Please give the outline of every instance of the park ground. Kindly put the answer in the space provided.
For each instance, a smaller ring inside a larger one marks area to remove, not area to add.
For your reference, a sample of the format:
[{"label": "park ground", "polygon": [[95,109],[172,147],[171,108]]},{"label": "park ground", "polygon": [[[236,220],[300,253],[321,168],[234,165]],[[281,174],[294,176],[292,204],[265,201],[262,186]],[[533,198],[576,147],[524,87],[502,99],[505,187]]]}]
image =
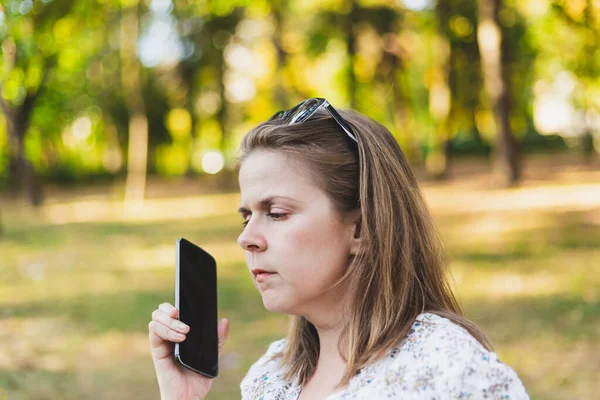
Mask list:
[{"label": "park ground", "polygon": [[[48,186],[47,203],[37,211],[12,198],[0,197],[4,233],[0,240],[0,399],[157,399],[159,395],[149,351],[147,326],[153,310],[163,301],[173,302],[175,240],[182,236],[206,248],[219,261],[219,315],[231,319],[231,329],[221,362],[221,372],[208,399],[239,399],[239,383],[250,365],[265,351],[270,342],[287,334],[287,316],[266,312],[249,276],[237,240],[242,220],[236,213],[240,196],[235,190],[220,192],[189,179],[169,181],[150,180],[147,201],[141,210],[125,210],[122,204],[122,183],[64,188]],[[526,157],[523,183],[514,189],[498,189],[491,186],[486,164],[478,160],[458,161],[448,182],[422,181],[422,187],[448,253],[454,284],[466,314],[488,333],[500,358],[516,370],[533,399],[591,399],[599,393],[600,350],[600,161],[580,159],[579,155]]]}]

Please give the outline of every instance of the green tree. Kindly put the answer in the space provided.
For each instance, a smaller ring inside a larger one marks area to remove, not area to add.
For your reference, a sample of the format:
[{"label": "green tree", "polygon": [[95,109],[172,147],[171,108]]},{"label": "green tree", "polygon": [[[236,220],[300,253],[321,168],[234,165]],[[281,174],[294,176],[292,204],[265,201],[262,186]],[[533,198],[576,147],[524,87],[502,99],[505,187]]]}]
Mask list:
[{"label": "green tree", "polygon": [[[543,78],[550,78],[552,68],[556,69],[556,65],[572,74],[576,79],[576,84],[572,96],[572,104],[576,110],[581,110],[586,116],[586,120],[591,121],[584,124],[583,132],[580,136],[580,145],[587,159],[590,160],[594,150],[600,154],[600,122],[592,122],[600,118],[600,83],[600,53],[598,44],[600,43],[600,7],[593,0],[585,0],[574,2],[555,0],[550,2],[550,9],[539,22],[540,27],[536,30],[538,41],[543,42],[543,55],[539,56]],[[561,32],[550,44],[543,40],[554,32]]]},{"label": "green tree", "polygon": [[[95,2],[57,0],[50,2],[35,1],[31,2],[11,1],[0,7],[4,20],[4,25],[0,24],[0,39],[2,43],[0,104],[4,113],[10,145],[8,155],[9,160],[8,177],[9,188],[16,192],[22,185],[26,190],[28,200],[35,205],[41,204],[43,199],[40,174],[43,165],[54,173],[60,173],[60,164],[65,163],[64,132],[79,116],[95,107],[96,96],[102,89],[104,82],[97,82],[99,60],[105,47],[103,20],[106,4],[102,6]],[[84,133],[91,140],[97,140],[90,134],[95,129],[88,117],[82,119]],[[95,118],[100,119],[100,111],[93,111]],[[82,158],[75,149],[70,152]],[[80,140],[69,133],[70,138]]]},{"label": "green tree", "polygon": [[127,176],[125,191],[125,205],[135,207],[142,203],[145,195],[148,152],[148,121],[142,88],[141,65],[137,55],[137,42],[139,37],[141,5],[138,0],[129,1],[122,7],[120,22],[120,60],[121,82],[129,116],[128,131],[129,144],[128,149]]},{"label": "green tree", "polygon": [[520,163],[516,140],[513,135],[510,123],[510,111],[509,107],[510,91],[510,80],[505,65],[505,55],[502,47],[503,29],[499,22],[499,10],[501,6],[501,0],[479,0],[479,17],[477,34],[486,93],[494,116],[496,141],[494,160],[494,171],[499,183],[505,186],[511,186],[516,184],[520,177]]},{"label": "green tree", "polygon": [[2,43],[2,72],[0,80],[0,106],[5,116],[6,128],[9,138],[9,173],[8,177],[9,187],[16,192],[23,186],[26,191],[28,200],[34,205],[40,205],[43,200],[42,187],[32,164],[25,154],[25,143],[34,108],[42,93],[49,75],[57,63],[57,54],[55,49],[43,48],[41,37],[51,31],[59,20],[69,13],[74,2],[57,0],[54,4],[48,5],[41,2],[21,2],[11,1],[4,6],[0,5],[0,10],[5,20],[4,35],[0,36]]},{"label": "green tree", "polygon": [[[222,127],[226,127],[228,123],[229,106],[225,92],[225,77],[226,67],[224,61],[224,51],[234,33],[236,27],[244,15],[244,8],[240,7],[245,2],[229,2],[220,4],[216,2],[201,6],[192,2],[188,3],[181,2],[173,11],[180,26],[186,26],[180,39],[192,46],[193,50],[190,56],[182,60],[178,68],[184,84],[189,86],[188,97],[193,100],[198,98],[203,91],[208,90],[215,91],[219,97],[217,110],[215,115],[217,120]],[[195,117],[195,121],[207,116],[201,116],[192,108],[192,103],[189,103],[190,111]],[[226,137],[222,138],[222,146],[226,141]]]}]

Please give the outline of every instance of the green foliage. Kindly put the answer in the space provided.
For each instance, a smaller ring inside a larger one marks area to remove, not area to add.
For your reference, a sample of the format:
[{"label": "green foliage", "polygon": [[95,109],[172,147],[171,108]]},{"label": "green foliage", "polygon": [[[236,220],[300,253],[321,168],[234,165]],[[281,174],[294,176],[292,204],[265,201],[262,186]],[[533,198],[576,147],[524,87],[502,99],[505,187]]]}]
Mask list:
[{"label": "green foliage", "polygon": [[[451,56],[447,77],[451,96],[449,138],[458,155],[467,152],[487,153],[494,144],[491,114],[484,97],[477,39],[477,2],[462,0],[440,0],[420,11],[411,10],[394,1],[356,1],[351,12],[349,2],[202,1],[175,0],[162,8],[150,1],[126,0],[44,0],[28,1],[10,0],[0,7],[0,96],[15,110],[30,97],[35,96],[34,110],[27,119],[26,154],[39,173],[49,179],[121,174],[126,167],[129,116],[123,90],[119,31],[122,8],[134,9],[141,15],[137,57],[144,62],[148,48],[141,45],[148,38],[156,49],[165,39],[159,29],[171,31],[170,48],[162,48],[158,63],[142,67],[142,93],[149,129],[149,172],[158,174],[179,175],[200,170],[192,165],[200,152],[217,149],[227,155],[233,154],[243,132],[283,107],[287,107],[308,96],[325,96],[341,109],[351,105],[388,126],[403,146],[413,142],[420,150],[416,158],[425,158],[437,144],[438,124],[430,110],[432,79],[439,72],[439,38],[449,42]],[[537,9],[527,3],[505,0],[499,14],[504,36],[503,47],[511,85],[511,127],[526,151],[544,150],[555,138],[536,134],[534,107],[538,82],[550,85],[566,70],[576,83],[568,99],[573,108],[593,116],[600,112],[600,52],[597,45],[600,37],[600,10],[590,2],[543,1]],[[9,154],[6,120],[0,130],[0,182],[6,178]],[[68,141],[75,122],[86,117],[93,123],[85,140]],[[175,48],[179,48],[170,62],[164,55]],[[356,53],[351,58],[348,53],[352,42]],[[404,118],[398,118],[399,107],[403,108]]]}]

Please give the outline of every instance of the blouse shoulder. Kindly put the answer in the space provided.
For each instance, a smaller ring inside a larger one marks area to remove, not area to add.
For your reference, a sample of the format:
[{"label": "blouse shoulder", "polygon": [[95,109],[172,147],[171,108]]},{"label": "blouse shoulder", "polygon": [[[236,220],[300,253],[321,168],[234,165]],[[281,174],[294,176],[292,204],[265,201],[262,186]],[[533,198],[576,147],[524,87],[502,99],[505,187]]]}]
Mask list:
[{"label": "blouse shoulder", "polygon": [[[435,394],[433,398],[456,399],[470,398],[475,399],[529,399],[526,390],[514,370],[500,361],[496,353],[485,349],[466,329],[443,317],[428,312],[418,317],[402,344],[391,353],[397,352],[398,357],[389,366],[385,375],[386,386],[390,389],[402,387],[420,395]],[[404,387],[409,382],[412,387]]]},{"label": "blouse shoulder", "polygon": [[283,351],[287,345],[287,339],[284,338],[271,343],[265,353],[252,365],[243,379],[240,385],[242,400],[265,398],[265,395],[271,395],[267,398],[278,398],[277,395],[282,394],[288,391],[292,385],[283,381],[284,372],[279,363],[279,359],[272,359],[275,355]]}]

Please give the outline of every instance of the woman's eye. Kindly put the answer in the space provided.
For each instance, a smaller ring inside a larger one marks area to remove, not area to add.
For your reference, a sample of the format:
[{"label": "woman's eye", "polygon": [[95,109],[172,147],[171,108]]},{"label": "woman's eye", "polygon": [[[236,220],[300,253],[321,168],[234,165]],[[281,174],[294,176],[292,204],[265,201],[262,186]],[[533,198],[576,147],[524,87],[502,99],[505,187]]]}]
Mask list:
[{"label": "woman's eye", "polygon": [[244,219],[244,221],[240,224],[245,227],[249,223],[251,218],[251,214],[245,212],[241,214],[242,219]]},{"label": "woman's eye", "polygon": [[286,216],[288,214],[278,213],[268,213],[267,215],[271,218],[275,220],[278,220]]},{"label": "woman's eye", "polygon": [[[283,218],[289,214],[279,213],[267,213],[266,215],[273,220],[279,220],[282,218]],[[246,226],[247,226],[250,220],[250,218],[246,220],[240,224],[245,227]]]}]

